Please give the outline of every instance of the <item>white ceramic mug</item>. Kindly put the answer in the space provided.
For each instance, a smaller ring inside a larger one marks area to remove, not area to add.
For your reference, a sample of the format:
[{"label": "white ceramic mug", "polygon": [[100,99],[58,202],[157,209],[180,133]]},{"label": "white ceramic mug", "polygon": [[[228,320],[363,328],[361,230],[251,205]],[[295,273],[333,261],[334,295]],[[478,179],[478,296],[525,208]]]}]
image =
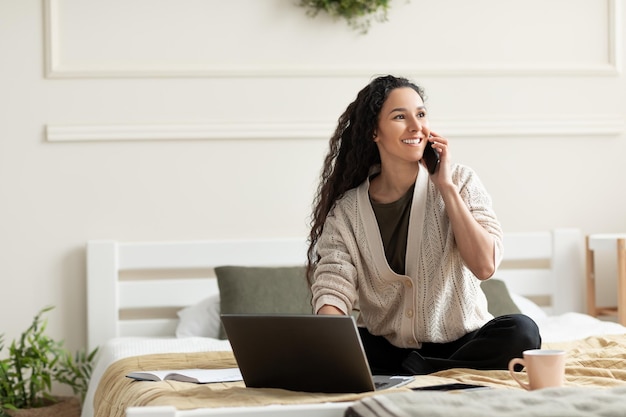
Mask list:
[{"label": "white ceramic mug", "polygon": [[[564,385],[565,376],[565,351],[561,350],[554,350],[532,349],[523,352],[523,358],[514,358],[510,361],[508,366],[510,374],[519,385],[527,390],[532,390],[550,387],[558,387]],[[528,381],[528,384],[519,379],[518,373],[514,372],[514,367],[519,364],[525,367]]]}]

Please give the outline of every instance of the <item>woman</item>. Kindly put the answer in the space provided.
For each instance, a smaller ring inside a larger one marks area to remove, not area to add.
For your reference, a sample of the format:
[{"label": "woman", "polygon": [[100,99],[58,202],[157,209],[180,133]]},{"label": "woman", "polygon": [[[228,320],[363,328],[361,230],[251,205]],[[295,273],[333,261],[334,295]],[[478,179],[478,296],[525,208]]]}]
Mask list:
[{"label": "woman", "polygon": [[[308,255],[307,276],[311,284],[314,311],[318,314],[350,314],[357,310],[359,330],[372,372],[382,374],[423,374],[455,367],[482,369],[506,369],[511,358],[520,357],[523,350],[541,347],[541,339],[536,324],[525,315],[511,315],[494,318],[488,313],[486,299],[479,284],[493,275],[501,261],[502,231],[491,205],[491,200],[475,173],[468,167],[451,163],[449,141],[430,128],[422,89],[406,79],[388,75],[377,78],[361,90],[340,118],[326,157],[315,202]],[[432,146],[441,160],[431,175],[425,168],[423,157],[427,146]]]}]

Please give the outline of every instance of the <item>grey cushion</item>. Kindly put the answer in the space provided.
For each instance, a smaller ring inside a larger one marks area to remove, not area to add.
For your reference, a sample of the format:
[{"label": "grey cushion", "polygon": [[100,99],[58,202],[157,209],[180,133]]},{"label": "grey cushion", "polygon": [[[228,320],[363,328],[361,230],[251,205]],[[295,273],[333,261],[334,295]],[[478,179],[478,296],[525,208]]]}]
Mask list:
[{"label": "grey cushion", "polygon": [[496,278],[492,278],[481,282],[481,287],[486,296],[488,303],[488,311],[495,317],[510,314],[519,314],[521,311],[512,299],[504,281]]},{"label": "grey cushion", "polygon": [[[246,313],[251,314],[265,313],[276,314],[312,314],[311,297],[311,292],[306,279],[305,266],[283,267],[258,267],[220,266],[215,269],[220,295],[221,313],[232,314]],[[222,326],[220,332],[220,338],[225,339],[226,335]]]}]

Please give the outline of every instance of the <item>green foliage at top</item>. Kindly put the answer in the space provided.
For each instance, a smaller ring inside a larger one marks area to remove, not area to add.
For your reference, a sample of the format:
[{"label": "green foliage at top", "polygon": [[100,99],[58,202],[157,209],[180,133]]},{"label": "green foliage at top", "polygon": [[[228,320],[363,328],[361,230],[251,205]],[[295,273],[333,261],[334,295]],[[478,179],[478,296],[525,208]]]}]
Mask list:
[{"label": "green foliage at top", "polygon": [[[51,392],[53,381],[70,386],[75,394],[83,401],[91,375],[92,365],[97,349],[90,353],[79,351],[73,356],[63,346],[63,342],[58,342],[45,335],[47,321],[41,317],[54,307],[44,307],[34,318],[30,326],[18,339],[10,343],[7,358],[0,360],[0,416],[6,415],[3,410],[12,410],[41,407],[56,402]],[[0,353],[5,348],[4,335],[0,334]]]},{"label": "green foliage at top", "polygon": [[342,18],[346,20],[349,26],[363,34],[367,33],[371,25],[371,20],[374,19],[381,22],[387,20],[387,12],[389,8],[389,0],[300,0],[299,5],[307,9],[307,14],[313,17],[318,15],[321,12],[325,12],[334,18]]}]

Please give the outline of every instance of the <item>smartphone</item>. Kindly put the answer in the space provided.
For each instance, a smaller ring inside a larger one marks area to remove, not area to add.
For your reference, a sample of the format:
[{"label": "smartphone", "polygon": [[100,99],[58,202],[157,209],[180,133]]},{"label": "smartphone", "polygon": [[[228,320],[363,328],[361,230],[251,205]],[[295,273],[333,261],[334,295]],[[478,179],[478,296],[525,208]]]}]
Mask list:
[{"label": "smartphone", "polygon": [[429,141],[424,150],[423,155],[423,159],[430,174],[434,174],[438,165],[440,160],[438,152],[433,148],[433,143]]},{"label": "smartphone", "polygon": [[450,391],[465,390],[469,390],[490,389],[490,387],[482,385],[461,383],[450,383],[446,384],[434,385],[428,386],[418,387],[412,388],[412,390],[421,391],[419,390],[430,391]]}]

